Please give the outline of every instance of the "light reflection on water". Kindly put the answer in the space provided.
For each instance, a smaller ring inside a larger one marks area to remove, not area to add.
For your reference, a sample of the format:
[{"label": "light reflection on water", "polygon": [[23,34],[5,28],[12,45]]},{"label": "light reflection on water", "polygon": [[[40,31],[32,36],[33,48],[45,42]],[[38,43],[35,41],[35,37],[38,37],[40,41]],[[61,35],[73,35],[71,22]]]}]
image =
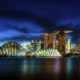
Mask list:
[{"label": "light reflection on water", "polygon": [[73,65],[72,61],[73,62],[71,58],[67,58],[65,61],[66,65],[66,72],[69,76],[70,74],[70,72],[72,72]]},{"label": "light reflection on water", "polygon": [[36,60],[25,60],[27,59],[23,60],[22,64],[21,65],[21,73],[24,74],[34,74],[39,72],[40,70],[40,64],[38,64]]},{"label": "light reflection on water", "polygon": [[60,64],[61,66],[60,62],[60,58],[59,58],[55,59],[55,61],[53,63],[53,71],[55,74],[59,74],[60,70]]},{"label": "light reflection on water", "polygon": [[[0,74],[5,74],[9,75],[8,74],[10,75],[12,72],[12,74],[14,73],[15,75],[18,74],[17,76],[19,77],[23,77],[27,78],[28,76],[31,78],[34,78],[32,77],[29,76],[33,76],[41,78],[39,76],[43,77],[42,78],[46,76],[47,77],[45,78],[49,77],[49,75],[55,80],[59,78],[65,77],[67,79],[71,79],[69,80],[76,78],[76,77],[78,78],[80,74],[80,59],[78,58],[73,58],[67,57],[69,58],[0,58]],[[43,76],[44,74],[45,76]]]}]

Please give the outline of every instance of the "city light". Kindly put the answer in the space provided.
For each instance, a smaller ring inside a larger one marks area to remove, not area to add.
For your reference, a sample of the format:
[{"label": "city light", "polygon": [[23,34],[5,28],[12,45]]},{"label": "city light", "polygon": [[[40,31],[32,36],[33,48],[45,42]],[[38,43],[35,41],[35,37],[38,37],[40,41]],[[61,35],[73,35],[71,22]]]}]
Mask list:
[{"label": "city light", "polygon": [[75,46],[78,44],[73,44],[72,42],[72,38],[70,34],[72,31],[68,31],[66,30],[64,31],[55,31],[51,33],[45,33],[41,34],[41,38],[40,36],[41,39],[38,40],[36,39],[29,41],[24,41],[20,42],[12,40],[13,41],[8,41],[1,43],[0,44],[1,44],[0,51],[0,56],[10,56],[8,57],[12,56],[16,56],[19,57],[17,56],[21,57],[19,56],[26,57],[34,57],[32,56],[37,57],[59,57],[69,55],[69,54],[72,55],[77,53],[78,50],[79,52],[79,43],[77,47]]}]

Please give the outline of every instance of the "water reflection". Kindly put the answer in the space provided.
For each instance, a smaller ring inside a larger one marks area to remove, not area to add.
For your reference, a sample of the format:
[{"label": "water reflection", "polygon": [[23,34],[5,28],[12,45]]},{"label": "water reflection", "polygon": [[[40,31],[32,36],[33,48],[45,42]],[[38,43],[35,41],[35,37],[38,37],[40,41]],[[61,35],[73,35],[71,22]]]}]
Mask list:
[{"label": "water reflection", "polygon": [[26,74],[28,72],[28,68],[27,61],[25,59],[22,63],[22,67],[21,70],[23,74]]},{"label": "water reflection", "polygon": [[49,77],[49,80],[51,79],[52,80],[52,79],[56,80],[57,78],[57,80],[61,79],[65,79],[70,80],[76,79],[78,80],[80,73],[80,59],[78,58],[27,58],[29,59],[25,58],[14,58],[16,59],[12,58],[8,59],[9,58],[3,58],[1,59],[0,60],[0,74],[8,74],[6,75],[2,75],[5,76],[9,75],[9,77],[11,73],[18,76],[21,80],[28,79],[33,79],[35,80],[36,78],[39,79],[48,79]]},{"label": "water reflection", "polygon": [[25,60],[27,59],[23,60],[22,64],[21,65],[21,73],[24,74],[34,74],[39,72],[40,71],[40,67],[41,67],[39,62],[39,60],[37,64],[37,61],[33,59],[34,60]]},{"label": "water reflection", "polygon": [[[80,80],[80,63],[78,63],[78,72],[79,80]],[[80,62],[80,58],[78,61]]]},{"label": "water reflection", "polygon": [[59,74],[60,72],[60,66],[61,68],[60,64],[61,66],[60,59],[61,58],[56,58],[58,59],[53,60],[53,70],[54,74]]},{"label": "water reflection", "polygon": [[66,71],[67,75],[70,75],[70,72],[72,72],[73,65],[72,61],[73,63],[72,58],[68,58],[65,60],[66,66]]}]

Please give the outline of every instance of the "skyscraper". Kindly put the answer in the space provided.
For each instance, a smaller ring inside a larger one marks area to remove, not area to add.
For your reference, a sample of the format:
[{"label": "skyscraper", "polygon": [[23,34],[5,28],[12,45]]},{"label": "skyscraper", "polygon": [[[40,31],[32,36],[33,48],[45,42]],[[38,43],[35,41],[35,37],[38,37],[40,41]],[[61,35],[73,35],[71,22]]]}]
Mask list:
[{"label": "skyscraper", "polygon": [[65,48],[66,53],[70,53],[71,49],[71,39],[68,39],[66,42],[66,50]]},{"label": "skyscraper", "polygon": [[44,49],[48,47],[48,36],[47,38],[48,34],[47,33],[43,33],[41,37],[41,48]]},{"label": "skyscraper", "polygon": [[65,52],[65,46],[66,34],[64,31],[60,31],[58,35],[58,49],[61,54],[64,54]]},{"label": "skyscraper", "polygon": [[55,45],[56,37],[55,33],[50,33],[48,36],[48,48],[55,48]]}]

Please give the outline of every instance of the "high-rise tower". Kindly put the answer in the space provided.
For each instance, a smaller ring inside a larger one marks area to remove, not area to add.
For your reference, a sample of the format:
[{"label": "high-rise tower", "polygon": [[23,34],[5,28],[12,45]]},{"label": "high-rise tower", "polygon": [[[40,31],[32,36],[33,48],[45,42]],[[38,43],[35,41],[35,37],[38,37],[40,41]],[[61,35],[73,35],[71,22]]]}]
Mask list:
[{"label": "high-rise tower", "polygon": [[70,53],[71,49],[71,39],[68,39],[66,42],[66,50],[65,48],[66,53]]},{"label": "high-rise tower", "polygon": [[55,48],[55,45],[56,37],[55,33],[50,33],[48,36],[48,48]]},{"label": "high-rise tower", "polygon": [[64,31],[60,31],[58,35],[58,49],[61,54],[64,54],[65,52],[65,46],[66,34]]},{"label": "high-rise tower", "polygon": [[48,39],[47,38],[48,34],[47,33],[43,33],[41,39],[41,48],[44,49],[48,47]]}]

